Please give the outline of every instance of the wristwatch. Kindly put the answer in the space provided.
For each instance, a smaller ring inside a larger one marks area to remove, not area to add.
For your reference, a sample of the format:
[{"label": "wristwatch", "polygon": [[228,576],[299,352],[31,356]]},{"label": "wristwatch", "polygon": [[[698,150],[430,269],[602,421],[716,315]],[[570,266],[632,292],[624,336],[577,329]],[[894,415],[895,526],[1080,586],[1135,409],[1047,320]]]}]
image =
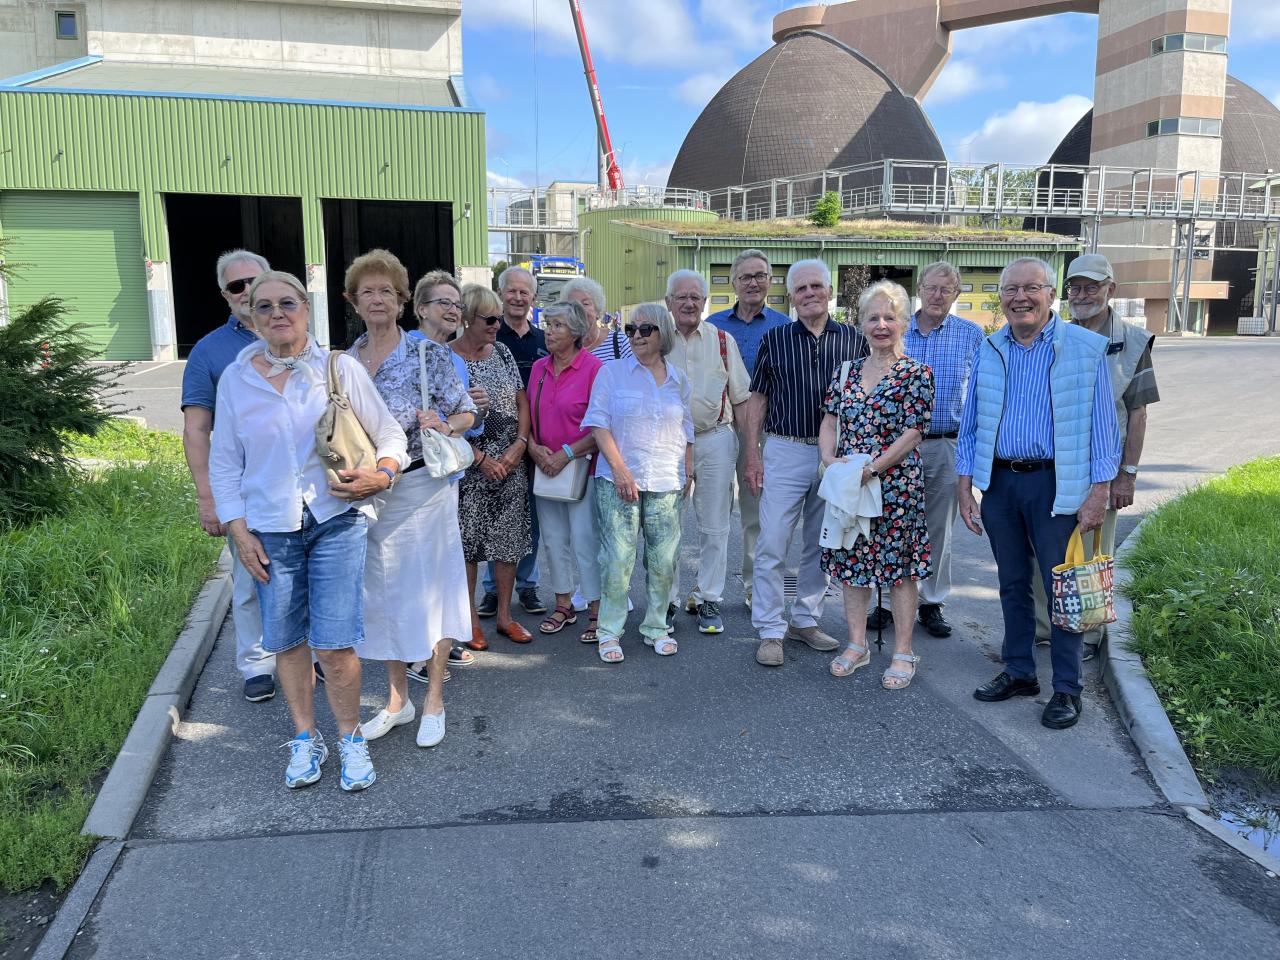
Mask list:
[{"label": "wristwatch", "polygon": [[387,476],[389,480],[388,491],[394,487],[398,473],[385,466],[380,466],[376,468],[378,472],[382,473]]},{"label": "wristwatch", "polygon": [[1121,472],[1130,476],[1136,476],[1138,472],[1138,467],[1135,465],[1126,464],[1121,466]]}]

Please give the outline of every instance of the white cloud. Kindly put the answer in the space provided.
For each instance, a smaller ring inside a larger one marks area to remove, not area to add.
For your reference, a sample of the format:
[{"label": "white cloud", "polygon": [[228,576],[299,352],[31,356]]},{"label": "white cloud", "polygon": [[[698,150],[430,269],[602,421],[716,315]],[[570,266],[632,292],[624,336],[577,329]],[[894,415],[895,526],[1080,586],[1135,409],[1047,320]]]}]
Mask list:
[{"label": "white cloud", "polygon": [[1045,162],[1067,132],[1091,106],[1090,99],[1071,93],[1052,103],[1021,101],[1012,110],[996,113],[987,118],[982,127],[957,142],[952,159],[962,162],[1000,162],[1020,164],[1036,164]]},{"label": "white cloud", "polygon": [[1231,9],[1231,42],[1252,43],[1280,38],[1280,7],[1272,0],[1235,0]]},{"label": "white cloud", "polygon": [[705,105],[732,76],[732,72],[716,72],[708,71],[695,74],[687,78],[675,87],[675,94],[682,101],[699,106]]},{"label": "white cloud", "polygon": [[699,4],[699,16],[705,29],[716,31],[716,35],[727,38],[735,47],[745,50],[761,52],[772,44],[772,13],[760,10],[760,4],[751,0],[702,0]]},{"label": "white cloud", "polygon": [[466,74],[466,85],[473,100],[483,106],[508,99],[511,92],[505,87],[491,74],[471,71]]},{"label": "white cloud", "polygon": [[[1021,57],[1031,53],[1051,52],[1059,53],[1079,44],[1087,42],[1092,46],[1096,33],[1096,17],[1090,15],[1067,14],[1048,18],[1043,17],[960,30],[952,32],[952,51],[955,56],[973,57],[979,54],[1004,54],[1015,49]],[[1085,17],[1091,22],[1086,30],[1075,30],[1060,18]],[[1091,48],[1088,56],[1094,56]]]},{"label": "white cloud", "polygon": [[624,160],[623,167],[623,173],[624,181],[628,187],[647,185],[652,186],[665,187],[673,164],[673,158],[665,161]]},{"label": "white cloud", "polygon": [[506,188],[515,189],[526,188],[529,186],[517,178],[501,174],[489,169],[487,172],[487,186],[497,188]]},{"label": "white cloud", "polygon": [[930,106],[961,99],[976,92],[1000,89],[1007,85],[1007,76],[980,66],[974,61],[953,57],[945,66],[926,96],[925,103]]}]

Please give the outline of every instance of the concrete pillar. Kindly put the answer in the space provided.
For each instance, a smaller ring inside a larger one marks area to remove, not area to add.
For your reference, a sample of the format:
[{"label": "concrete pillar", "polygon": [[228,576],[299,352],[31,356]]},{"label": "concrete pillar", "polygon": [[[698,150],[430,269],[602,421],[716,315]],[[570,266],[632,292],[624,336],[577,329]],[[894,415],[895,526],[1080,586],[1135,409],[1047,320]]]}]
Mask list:
[{"label": "concrete pillar", "polygon": [[318,344],[325,347],[329,347],[329,312],[327,296],[327,276],[325,263],[321,262],[306,264],[306,278],[307,294],[311,304],[311,332]]},{"label": "concrete pillar", "polygon": [[458,275],[460,281],[463,285],[473,283],[488,287],[492,287],[492,270],[487,266],[459,266]]},{"label": "concrete pillar", "polygon": [[171,270],[168,262],[147,259],[145,263],[146,280],[153,360],[177,360],[176,333],[176,320],[173,307]]}]

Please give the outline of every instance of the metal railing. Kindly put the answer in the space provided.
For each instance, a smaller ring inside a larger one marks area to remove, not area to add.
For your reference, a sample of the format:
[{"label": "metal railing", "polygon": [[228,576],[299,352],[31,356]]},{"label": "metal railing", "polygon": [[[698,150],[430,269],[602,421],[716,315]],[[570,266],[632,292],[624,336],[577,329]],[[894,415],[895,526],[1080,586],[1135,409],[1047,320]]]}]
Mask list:
[{"label": "metal railing", "polygon": [[660,207],[709,210],[711,201],[708,193],[699,190],[644,186],[635,186],[616,190],[543,188],[518,188],[492,187],[487,190],[487,224],[490,232],[571,233],[578,231],[578,214],[587,210],[623,207]]}]

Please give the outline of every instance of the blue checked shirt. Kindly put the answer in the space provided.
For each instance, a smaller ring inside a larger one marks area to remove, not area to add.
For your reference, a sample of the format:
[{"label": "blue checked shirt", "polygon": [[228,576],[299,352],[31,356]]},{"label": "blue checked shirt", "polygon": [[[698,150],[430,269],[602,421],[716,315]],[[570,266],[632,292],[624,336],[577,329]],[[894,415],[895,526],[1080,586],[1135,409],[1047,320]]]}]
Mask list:
[{"label": "blue checked shirt", "polygon": [[[1062,322],[1055,314],[1029,347],[1024,347],[1004,328],[991,336],[1007,338],[1009,346],[1004,405],[997,433],[995,457],[1008,460],[1045,460],[1054,458],[1052,406],[1049,377],[1054,355],[1052,343],[1056,323]],[[1108,482],[1116,476],[1121,454],[1114,401],[1106,355],[1099,357],[1093,402],[1090,478],[1093,483]],[[972,476],[976,434],[977,402],[969,402],[964,405],[957,446],[956,471],[959,476]],[[973,364],[972,379],[976,381],[981,360],[980,355]]]},{"label": "blue checked shirt", "polygon": [[935,394],[929,434],[936,435],[958,432],[965,396],[979,347],[984,337],[982,330],[973,322],[949,313],[937,328],[927,335],[919,330],[916,315],[912,317],[903,341],[904,352],[910,357],[930,367],[934,376]]}]

